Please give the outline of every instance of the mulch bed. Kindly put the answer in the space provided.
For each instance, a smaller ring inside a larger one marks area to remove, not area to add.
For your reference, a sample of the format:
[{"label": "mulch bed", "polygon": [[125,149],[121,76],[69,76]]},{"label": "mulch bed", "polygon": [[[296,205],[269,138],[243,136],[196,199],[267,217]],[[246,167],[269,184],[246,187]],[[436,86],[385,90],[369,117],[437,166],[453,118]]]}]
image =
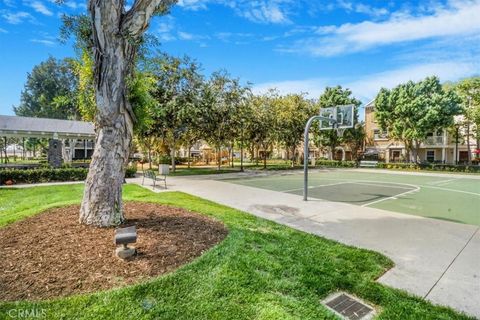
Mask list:
[{"label": "mulch bed", "polygon": [[114,256],[115,247],[113,243],[114,228],[97,228],[78,224],[79,205],[51,209],[45,212],[0,229],[0,300],[8,301],[21,300],[40,300],[91,292],[132,284],[170,271],[192,260],[225,238],[228,232],[223,224],[201,215],[181,209],[156,204],[131,202],[125,204],[126,225],[136,224],[138,237],[136,245],[137,254],[127,262]]}]

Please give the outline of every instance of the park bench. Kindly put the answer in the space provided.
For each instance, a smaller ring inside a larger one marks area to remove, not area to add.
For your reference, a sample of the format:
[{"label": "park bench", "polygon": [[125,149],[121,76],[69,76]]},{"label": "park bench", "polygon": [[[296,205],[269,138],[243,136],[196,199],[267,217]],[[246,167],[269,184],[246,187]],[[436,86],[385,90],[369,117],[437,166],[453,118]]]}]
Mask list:
[{"label": "park bench", "polygon": [[142,185],[144,185],[145,179],[145,178],[150,179],[152,179],[153,183],[153,188],[154,190],[157,181],[161,182],[162,181],[164,182],[164,186],[166,190],[167,188],[166,181],[167,177],[166,174],[160,175],[162,174],[157,174],[155,171],[151,170],[147,170],[145,171],[144,172],[142,181]]},{"label": "park bench", "polygon": [[378,161],[370,161],[362,160],[361,162],[360,160],[359,167],[377,167],[378,163]]}]

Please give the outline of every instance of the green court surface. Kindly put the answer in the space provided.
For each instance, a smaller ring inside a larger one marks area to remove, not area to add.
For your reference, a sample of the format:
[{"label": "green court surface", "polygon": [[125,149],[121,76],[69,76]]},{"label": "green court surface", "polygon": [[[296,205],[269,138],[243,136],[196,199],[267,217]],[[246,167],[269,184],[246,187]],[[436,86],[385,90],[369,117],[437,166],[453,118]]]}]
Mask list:
[{"label": "green court surface", "polygon": [[[408,175],[372,172],[357,172],[353,170],[331,170],[331,171],[309,172],[309,198],[348,203],[356,205],[377,208],[397,212],[480,226],[480,179],[454,176],[450,177],[443,177],[424,175]],[[227,180],[229,182],[254,187],[294,194],[303,195],[303,174],[299,173],[292,174],[288,174]]]}]

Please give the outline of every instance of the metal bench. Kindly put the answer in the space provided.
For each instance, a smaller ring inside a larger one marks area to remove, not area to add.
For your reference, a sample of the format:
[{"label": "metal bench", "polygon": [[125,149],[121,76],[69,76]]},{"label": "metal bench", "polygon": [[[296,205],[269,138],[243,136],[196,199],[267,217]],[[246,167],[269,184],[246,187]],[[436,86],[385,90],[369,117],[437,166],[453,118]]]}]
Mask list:
[{"label": "metal bench", "polygon": [[361,162],[360,160],[359,167],[377,167],[378,163],[378,161],[368,161],[362,160]]},{"label": "metal bench", "polygon": [[157,181],[161,182],[162,180],[164,183],[164,188],[167,189],[167,185],[166,182],[167,176],[165,175],[157,175],[157,173],[153,170],[145,170],[143,174],[142,185],[144,185],[145,178],[147,178],[152,179],[153,183],[153,188],[154,190]]}]

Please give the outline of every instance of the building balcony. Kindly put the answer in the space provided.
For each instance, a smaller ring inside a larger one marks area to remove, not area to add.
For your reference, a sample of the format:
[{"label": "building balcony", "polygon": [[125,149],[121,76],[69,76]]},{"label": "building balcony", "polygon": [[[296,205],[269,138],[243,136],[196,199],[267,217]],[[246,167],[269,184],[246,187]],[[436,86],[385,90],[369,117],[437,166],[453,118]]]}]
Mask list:
[{"label": "building balcony", "polygon": [[425,141],[425,145],[443,145],[445,144],[445,140],[443,136],[428,136]]}]

